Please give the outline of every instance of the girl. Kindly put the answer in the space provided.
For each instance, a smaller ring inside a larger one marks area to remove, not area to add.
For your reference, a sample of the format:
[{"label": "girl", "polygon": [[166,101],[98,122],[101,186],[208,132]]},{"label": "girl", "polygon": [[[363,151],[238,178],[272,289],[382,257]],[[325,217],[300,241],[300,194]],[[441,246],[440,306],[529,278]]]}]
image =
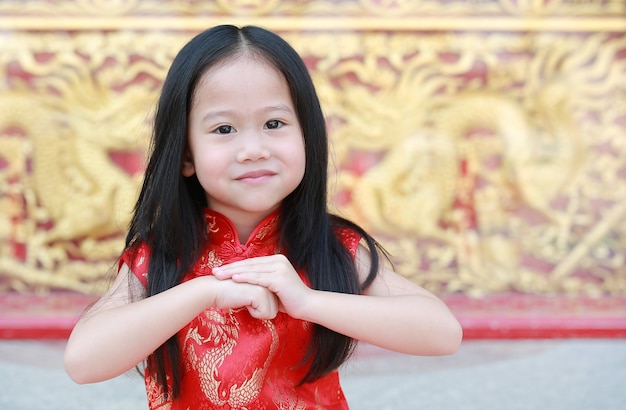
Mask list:
[{"label": "girl", "polygon": [[348,358],[356,340],[413,355],[442,355],[455,353],[461,341],[461,326],[438,298],[378,262],[382,252],[373,238],[355,224],[327,212],[327,136],[322,111],[309,74],[299,55],[278,35],[257,27],[218,26],[196,36],[177,55],[165,80],[155,120],[152,150],[120,263],[119,273],[110,290],[78,321],[68,341],[64,359],[67,372],[78,383],[99,382],[124,373],[146,359],[145,379],[150,409],[317,408],[347,409],[336,369]]}]

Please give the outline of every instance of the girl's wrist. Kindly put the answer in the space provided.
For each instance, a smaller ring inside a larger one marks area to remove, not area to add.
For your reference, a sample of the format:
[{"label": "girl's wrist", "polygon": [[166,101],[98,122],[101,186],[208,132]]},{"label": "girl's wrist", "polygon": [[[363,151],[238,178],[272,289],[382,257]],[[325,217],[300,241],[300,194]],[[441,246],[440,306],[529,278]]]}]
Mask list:
[{"label": "girl's wrist", "polygon": [[301,309],[299,309],[298,319],[310,322],[317,323],[319,319],[319,313],[322,309],[325,297],[326,292],[318,290],[310,289],[306,297],[302,298]]},{"label": "girl's wrist", "polygon": [[219,287],[218,280],[214,277],[210,275],[202,276],[192,279],[193,285],[197,290],[199,300],[204,304],[203,309],[207,309],[212,307],[216,305],[216,299],[218,295],[219,291]]}]

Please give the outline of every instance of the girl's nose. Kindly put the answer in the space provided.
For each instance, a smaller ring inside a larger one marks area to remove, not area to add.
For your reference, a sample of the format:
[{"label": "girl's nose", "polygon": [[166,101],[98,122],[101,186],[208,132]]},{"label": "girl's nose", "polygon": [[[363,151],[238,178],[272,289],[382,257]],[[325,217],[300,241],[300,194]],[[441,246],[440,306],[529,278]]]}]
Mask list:
[{"label": "girl's nose", "polygon": [[255,132],[250,132],[245,135],[245,137],[240,139],[241,145],[237,154],[237,162],[255,161],[263,159],[268,159],[270,156],[270,151],[267,145],[267,140],[261,133]]}]

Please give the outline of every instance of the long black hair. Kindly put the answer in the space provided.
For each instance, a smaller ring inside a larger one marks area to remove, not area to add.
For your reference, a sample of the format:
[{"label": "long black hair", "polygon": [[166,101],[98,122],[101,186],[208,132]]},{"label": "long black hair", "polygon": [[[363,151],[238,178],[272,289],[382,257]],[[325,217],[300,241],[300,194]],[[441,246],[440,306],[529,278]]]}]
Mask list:
[{"label": "long black hair", "polygon": [[[219,62],[246,53],[263,58],[281,72],[287,82],[304,137],[306,165],[303,179],[297,188],[283,200],[280,213],[280,245],[295,268],[303,270],[313,289],[358,294],[369,286],[377,274],[380,248],[373,238],[351,221],[329,213],[327,205],[328,141],[324,118],[314,86],[305,64],[296,51],[280,36],[262,28],[251,26],[240,28],[224,24],[200,33],[184,46],[175,58],[164,82],[156,113],[150,155],[139,196],[126,240],[126,248],[145,242],[152,250],[147,279],[147,296],[151,296],[178,285],[198,258],[207,238],[206,224],[203,217],[203,208],[207,206],[204,191],[196,177],[183,177],[181,171],[187,147],[188,119],[197,83],[205,72]],[[316,324],[306,360],[310,367],[301,383],[311,382],[337,368],[348,358],[354,347],[355,340]],[[179,394],[181,370],[179,345],[175,335],[148,357],[148,371],[153,372],[166,394],[176,398]],[[372,264],[366,280],[360,283],[353,257],[337,238],[334,228],[347,227],[359,232],[371,251]],[[166,378],[168,368],[172,382],[172,391],[168,390]]]}]

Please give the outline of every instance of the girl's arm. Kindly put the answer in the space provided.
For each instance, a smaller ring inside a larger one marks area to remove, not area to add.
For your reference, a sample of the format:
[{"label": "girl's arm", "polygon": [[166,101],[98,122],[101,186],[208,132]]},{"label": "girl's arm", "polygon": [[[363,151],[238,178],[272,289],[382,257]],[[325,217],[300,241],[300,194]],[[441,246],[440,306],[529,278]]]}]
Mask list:
[{"label": "girl's arm", "polygon": [[[319,292],[309,299],[304,319],[317,323],[358,340],[401,353],[417,355],[446,355],[455,353],[459,347],[462,339],[462,328],[447,306],[437,297],[409,280],[386,267],[381,267],[378,275],[370,287],[361,295],[348,295],[330,292]],[[359,246],[357,253],[357,265],[362,281],[367,274],[371,263],[370,255],[365,247]]]},{"label": "girl's arm", "polygon": [[[219,278],[265,286],[278,296],[281,310],[296,318],[316,323],[355,339],[398,352],[416,355],[445,355],[455,353],[461,343],[462,331],[460,324],[445,304],[434,295],[388,268],[382,268],[375,280],[362,296],[314,290],[306,287],[283,254],[266,257],[255,258],[223,266],[213,272]],[[367,274],[371,261],[369,253],[362,245],[357,252],[357,265],[362,281]]]},{"label": "girl's arm", "polygon": [[255,318],[274,318],[277,312],[277,302],[275,296],[264,288],[252,285],[243,286],[232,281],[219,281],[210,276],[195,278],[156,295],[146,298],[144,287],[124,263],[110,290],[78,321],[71,334],[66,347],[64,359],[65,368],[70,377],[78,383],[87,383],[103,381],[125,373],[142,361],[168,339],[201,312],[209,307],[231,308],[246,307]]}]

